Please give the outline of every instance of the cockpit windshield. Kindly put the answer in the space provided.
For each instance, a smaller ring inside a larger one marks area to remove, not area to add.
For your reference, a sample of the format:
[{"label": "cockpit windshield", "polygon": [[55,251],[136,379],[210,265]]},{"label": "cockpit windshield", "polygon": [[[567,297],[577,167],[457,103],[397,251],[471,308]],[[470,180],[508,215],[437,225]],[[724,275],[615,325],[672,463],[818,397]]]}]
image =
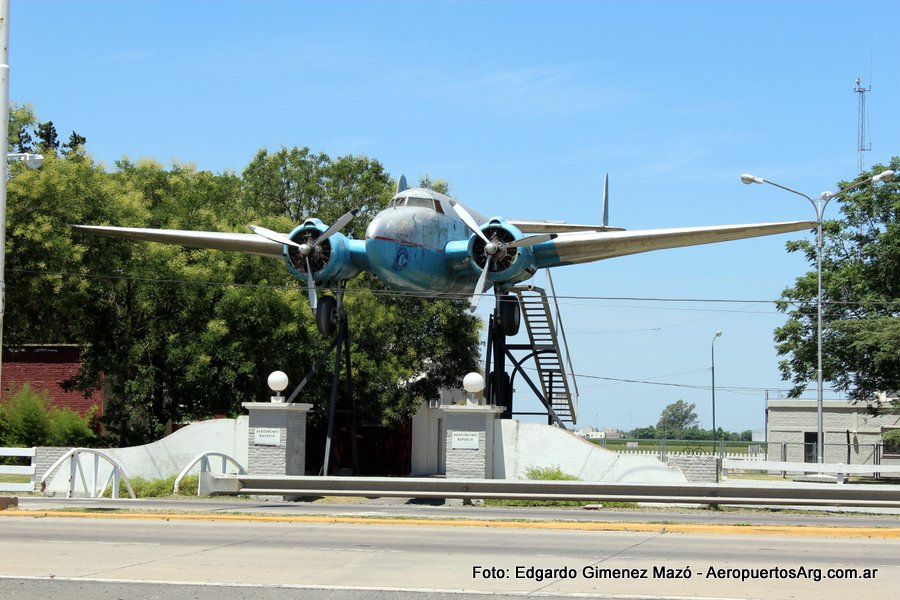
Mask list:
[{"label": "cockpit windshield", "polygon": [[389,204],[389,208],[395,208],[403,206],[427,208],[435,211],[439,213],[444,213],[439,201],[429,198],[410,196],[394,198]]}]

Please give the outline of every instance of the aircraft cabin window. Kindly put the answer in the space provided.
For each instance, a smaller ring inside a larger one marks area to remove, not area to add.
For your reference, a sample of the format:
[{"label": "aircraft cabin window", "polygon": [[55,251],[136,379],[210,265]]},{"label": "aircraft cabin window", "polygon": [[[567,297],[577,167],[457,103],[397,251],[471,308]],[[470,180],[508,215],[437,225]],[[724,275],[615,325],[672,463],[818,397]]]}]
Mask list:
[{"label": "aircraft cabin window", "polygon": [[431,210],[435,210],[435,204],[433,199],[427,198],[408,197],[406,202],[406,206],[417,207],[430,208]]}]

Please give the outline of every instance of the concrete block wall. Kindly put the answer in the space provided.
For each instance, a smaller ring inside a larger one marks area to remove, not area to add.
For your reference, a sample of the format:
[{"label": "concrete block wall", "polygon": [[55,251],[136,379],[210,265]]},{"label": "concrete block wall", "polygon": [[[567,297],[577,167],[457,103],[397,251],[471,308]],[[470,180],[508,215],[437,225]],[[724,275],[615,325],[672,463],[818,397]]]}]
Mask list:
[{"label": "concrete block wall", "polygon": [[33,478],[34,490],[40,493],[40,480],[50,467],[62,456],[72,448],[67,447],[37,447],[35,450],[34,464],[35,468],[35,473]]},{"label": "concrete block wall", "polygon": [[702,454],[683,454],[679,455],[668,455],[668,465],[679,468],[684,475],[688,482],[709,483],[713,483],[717,482],[719,463],[718,457]]},{"label": "concrete block wall", "polygon": [[[463,406],[442,408],[445,414],[446,430],[445,440],[446,478],[476,478],[480,479],[493,477],[494,431],[494,422],[502,409],[484,406],[467,407]],[[479,448],[454,448],[454,433],[462,432],[477,435]]]},{"label": "concrete block wall", "polygon": [[[448,428],[446,439],[446,476],[453,478],[490,478],[492,475],[488,466],[487,456],[492,456],[493,449],[486,432],[484,415],[459,415]],[[453,433],[459,431],[478,433],[478,449],[453,449],[452,444]]]},{"label": "concrete block wall", "polygon": [[[306,437],[306,417],[311,405],[302,404],[244,403],[250,412],[247,438],[248,456],[248,471],[255,474],[266,475],[306,475],[305,457]],[[256,429],[279,430],[279,445],[264,445],[256,443]]]}]

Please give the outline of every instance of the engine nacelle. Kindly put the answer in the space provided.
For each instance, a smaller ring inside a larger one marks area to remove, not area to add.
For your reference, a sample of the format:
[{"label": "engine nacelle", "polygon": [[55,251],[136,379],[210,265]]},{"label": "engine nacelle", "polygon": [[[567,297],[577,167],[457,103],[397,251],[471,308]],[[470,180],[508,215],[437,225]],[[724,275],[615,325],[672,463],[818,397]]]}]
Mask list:
[{"label": "engine nacelle", "polygon": [[[315,282],[327,286],[333,281],[352,278],[359,273],[359,269],[352,263],[349,239],[338,231],[314,247],[309,257],[309,264]],[[289,235],[290,239],[300,244],[311,244],[328,228],[320,219],[312,218],[295,228]],[[308,277],[306,261],[297,247],[284,245],[283,254],[288,269],[293,276],[306,282]]]},{"label": "engine nacelle", "polygon": [[[536,271],[533,251],[531,247],[521,247],[509,248],[502,246],[525,236],[520,230],[502,218],[494,217],[481,226],[481,230],[490,241],[500,244],[500,249],[492,256],[488,279],[495,283],[506,283],[513,284],[531,278]],[[485,249],[486,243],[480,236],[474,235],[470,239],[468,249],[469,256],[480,269],[484,269],[487,259]]]}]

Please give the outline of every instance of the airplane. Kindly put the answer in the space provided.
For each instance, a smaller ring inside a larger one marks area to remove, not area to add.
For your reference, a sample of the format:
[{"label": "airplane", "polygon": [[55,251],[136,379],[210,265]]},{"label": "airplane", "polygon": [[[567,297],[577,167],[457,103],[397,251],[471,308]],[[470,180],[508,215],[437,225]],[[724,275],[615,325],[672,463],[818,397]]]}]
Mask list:
[{"label": "airplane", "polygon": [[[489,283],[495,289],[504,335],[515,335],[520,318],[518,303],[501,303],[505,289],[529,279],[540,269],[585,263],[644,252],[791,232],[815,227],[815,222],[801,221],[625,231],[608,225],[608,177],[604,185],[602,225],[582,225],[553,221],[508,220],[500,216],[487,218],[451,197],[424,187],[409,188],[403,175],[388,206],[376,214],[366,229],[365,240],[352,239],[339,232],[356,216],[358,208],[343,215],[329,226],[316,218],[309,218],[286,234],[251,225],[252,233],[192,231],[83,225],[73,225],[75,229],[103,236],[247,253],[282,259],[291,275],[304,282],[320,333],[329,336],[334,334],[346,282],[362,272],[372,272],[391,289],[427,297],[469,297],[473,312]],[[335,296],[318,296],[321,288],[335,289]]]}]

